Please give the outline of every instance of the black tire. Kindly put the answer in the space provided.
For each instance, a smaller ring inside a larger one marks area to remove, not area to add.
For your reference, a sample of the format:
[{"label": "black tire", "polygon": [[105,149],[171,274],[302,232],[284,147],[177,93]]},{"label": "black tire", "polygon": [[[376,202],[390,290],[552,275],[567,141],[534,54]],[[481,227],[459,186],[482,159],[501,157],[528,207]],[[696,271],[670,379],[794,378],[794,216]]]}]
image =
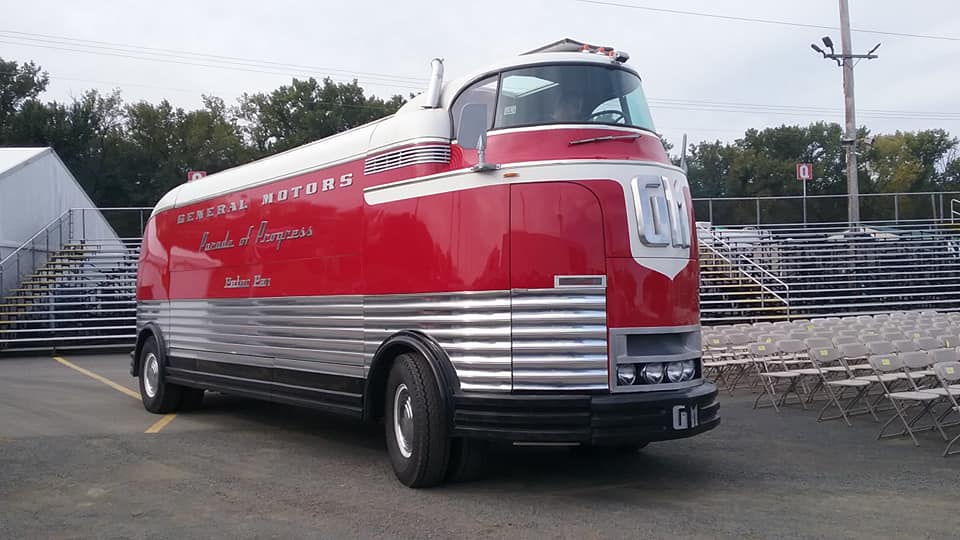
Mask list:
[{"label": "black tire", "polygon": [[205,394],[205,390],[196,388],[182,387],[181,392],[181,398],[180,411],[191,411],[199,409],[202,405],[203,399]]},{"label": "black tire", "polygon": [[487,441],[461,438],[451,440],[450,456],[447,471],[446,480],[452,482],[467,482],[479,479],[485,471],[489,445]]},{"label": "black tire", "polygon": [[[145,342],[140,352],[139,365],[139,386],[141,398],[144,406],[149,412],[160,414],[174,412],[180,407],[183,388],[178,385],[166,383],[164,373],[165,359],[158,346],[156,339],[151,336]],[[156,370],[152,375],[148,375],[148,370],[153,371],[150,365],[155,364]],[[152,395],[149,390],[153,390]]]},{"label": "black tire", "polygon": [[[395,359],[387,380],[385,400],[385,429],[388,451],[395,474],[402,484],[412,488],[434,487],[443,481],[448,461],[450,444],[449,429],[438,388],[425,358],[418,354],[402,354]],[[401,419],[405,424],[395,424],[395,410],[398,406],[411,415]],[[405,448],[401,449],[401,437],[403,432],[410,437],[403,438]]]}]

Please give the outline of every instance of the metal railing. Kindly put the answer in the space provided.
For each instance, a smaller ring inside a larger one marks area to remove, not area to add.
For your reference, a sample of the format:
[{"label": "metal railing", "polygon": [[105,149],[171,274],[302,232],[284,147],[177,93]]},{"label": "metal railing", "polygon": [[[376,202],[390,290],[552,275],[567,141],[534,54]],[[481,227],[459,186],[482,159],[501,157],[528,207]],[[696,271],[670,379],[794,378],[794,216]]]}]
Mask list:
[{"label": "metal railing", "polygon": [[68,210],[52,221],[0,261],[0,298],[5,297],[11,290],[17,286],[24,277],[34,272],[39,265],[45,264],[50,253],[58,251],[61,247],[70,237],[70,226],[69,222],[72,211]]},{"label": "metal railing", "polygon": [[[807,197],[799,196],[707,198],[693,198],[694,211],[699,221],[708,221],[715,225],[737,225],[806,224],[811,223],[822,224],[847,222],[848,195],[812,195]],[[862,221],[892,221],[896,223],[923,220],[943,222],[953,219],[954,199],[960,198],[960,192],[917,192],[913,193],[883,193],[859,195]],[[957,215],[960,219],[959,206]]]},{"label": "metal railing", "polygon": [[[0,301],[0,352],[120,346],[129,348],[135,336],[136,318],[135,281],[142,232],[151,208],[110,208],[104,209],[76,208],[65,212],[0,262],[0,281],[5,289]],[[133,236],[115,236],[114,231],[123,231]]]},{"label": "metal railing", "polygon": [[[960,310],[960,231],[947,222],[921,221],[905,222],[888,221],[867,223],[851,228],[846,223],[713,228],[713,235],[722,238],[727,235],[735,239],[733,249],[748,254],[750,269],[755,264],[770,272],[789,287],[791,317],[839,316],[853,313],[864,314],[900,309]],[[769,319],[758,312],[751,312],[747,305],[733,317],[745,320]],[[749,290],[735,289],[731,291],[749,298]],[[701,295],[716,294],[714,290],[702,290]],[[732,259],[743,266],[744,259]]]},{"label": "metal railing", "polygon": [[950,204],[950,221],[952,225],[955,221],[960,217],[960,200],[956,199],[951,199]]},{"label": "metal railing", "polygon": [[[729,270],[722,272],[731,274],[719,278],[725,281],[738,276],[746,278],[758,287],[759,291],[741,290],[740,293],[750,295],[759,293],[760,307],[763,311],[767,306],[767,297],[773,297],[785,310],[786,318],[790,319],[790,286],[767,269],[762,266],[749,255],[726,241],[714,232],[710,227],[697,226],[697,235],[701,251],[700,258],[704,259],[703,249],[710,255],[725,262]],[[701,274],[701,312],[712,312],[710,304],[715,302],[710,286],[709,279],[704,279]],[[716,268],[716,265],[709,265],[702,268]]]}]

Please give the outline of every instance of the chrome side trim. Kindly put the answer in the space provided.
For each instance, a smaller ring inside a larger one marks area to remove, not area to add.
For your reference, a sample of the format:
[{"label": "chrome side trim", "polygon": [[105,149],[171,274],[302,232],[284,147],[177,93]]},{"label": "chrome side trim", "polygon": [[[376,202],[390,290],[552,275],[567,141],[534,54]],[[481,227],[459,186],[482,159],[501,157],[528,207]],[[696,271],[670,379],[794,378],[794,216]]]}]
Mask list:
[{"label": "chrome side trim", "polygon": [[368,157],[364,164],[364,175],[370,175],[416,164],[431,163],[449,163],[451,156],[451,146],[447,144],[430,144],[405,148],[387,152],[373,157]]},{"label": "chrome side trim", "polygon": [[153,320],[161,324],[169,354],[184,358],[258,366],[271,366],[310,372],[366,378],[373,355],[387,337],[402,330],[420,330],[436,340],[449,356],[463,390],[505,392],[513,390],[600,390],[608,388],[605,287],[563,287],[554,289],[407,294],[200,300],[138,303],[138,328]]},{"label": "chrome side trim", "polygon": [[512,378],[511,369],[510,296],[508,291],[381,295],[364,297],[364,341],[368,360],[384,340],[394,333],[406,329],[421,330],[436,340],[446,351],[457,373],[462,389],[470,391],[510,391]]},{"label": "chrome side trim", "polygon": [[552,289],[518,289],[511,292],[513,390],[604,390],[608,388],[607,357],[606,292],[604,287],[564,287]]},{"label": "chrome side trim", "polygon": [[263,365],[263,358],[273,365],[300,368],[308,366],[311,371],[357,377],[361,376],[364,362],[362,322],[362,296],[332,296],[202,300],[176,300],[170,302],[169,325],[165,338],[171,355],[222,362],[225,354],[238,363]]}]

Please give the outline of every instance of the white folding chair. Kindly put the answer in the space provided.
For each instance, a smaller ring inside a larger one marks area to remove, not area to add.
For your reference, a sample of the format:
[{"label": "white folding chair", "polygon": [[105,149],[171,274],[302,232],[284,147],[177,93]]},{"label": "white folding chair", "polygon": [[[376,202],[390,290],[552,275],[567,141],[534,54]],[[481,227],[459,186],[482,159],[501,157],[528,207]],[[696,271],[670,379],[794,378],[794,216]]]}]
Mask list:
[{"label": "white folding chair", "polygon": [[[882,439],[909,435],[916,447],[920,445],[914,433],[913,424],[929,410],[933,403],[941,399],[939,395],[915,390],[900,391],[896,392],[891,390],[888,383],[884,382],[882,375],[905,373],[905,364],[901,358],[904,355],[926,355],[922,352],[871,356],[869,360],[871,365],[874,369],[885,396],[893,406],[894,415],[882,426],[877,439]],[[915,415],[912,421],[907,419],[907,411],[912,407],[923,407],[925,412],[920,415]],[[899,419],[903,427],[901,431],[894,433],[886,433],[887,428]]]},{"label": "white folding chair", "polygon": [[[872,414],[876,417],[869,405],[865,410],[852,410],[853,406],[859,401],[865,391],[871,384],[870,382],[849,377],[847,367],[843,365],[844,355],[841,351],[833,347],[828,347],[811,347],[809,353],[812,362],[818,370],[820,379],[818,386],[812,392],[816,392],[818,388],[823,388],[828,396],[828,400],[819,413],[817,420],[821,421],[842,418],[851,427],[849,416],[863,414]],[[844,393],[851,388],[857,390],[857,394],[844,403]],[[827,412],[833,406],[839,410],[839,415],[826,416]],[[844,377],[837,378],[836,373],[843,373]],[[839,368],[839,372],[832,368]]]},{"label": "white folding chair", "polygon": [[[960,376],[960,362],[954,361],[949,362],[941,362],[933,365],[933,370],[943,392],[945,401],[947,401],[949,407],[946,413],[954,412],[960,414],[960,403],[957,402],[960,394]],[[960,453],[960,448],[952,451],[951,449],[960,439],[960,433],[955,437],[948,441],[943,453],[944,457],[954,454]]]}]

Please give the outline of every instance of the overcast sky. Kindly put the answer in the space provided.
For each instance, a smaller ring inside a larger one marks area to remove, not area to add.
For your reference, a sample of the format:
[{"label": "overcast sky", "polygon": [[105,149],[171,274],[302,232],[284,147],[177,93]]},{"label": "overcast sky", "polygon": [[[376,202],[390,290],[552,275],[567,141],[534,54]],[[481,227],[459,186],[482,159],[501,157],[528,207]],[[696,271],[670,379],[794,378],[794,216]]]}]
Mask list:
[{"label": "overcast sky", "polygon": [[[630,52],[630,62],[642,75],[658,129],[676,144],[686,131],[692,141],[737,138],[745,129],[824,120],[842,122],[841,70],[813,53],[808,44],[830,34],[839,50],[839,31],[667,13],[571,0],[398,1],[311,2],[230,0],[166,0],[162,2],[0,0],[0,58],[39,62],[52,76],[46,99],[67,100],[90,88],[120,88],[126,101],[166,99],[185,108],[197,107],[201,93],[213,93],[232,103],[241,93],[271,90],[297,76],[331,76],[342,81],[357,77],[368,92],[381,96],[420,91],[427,77],[431,57],[444,57],[449,79],[495,61],[565,36]],[[861,62],[856,71],[858,122],[876,133],[940,127],[960,136],[960,3],[949,0],[851,0],[852,28],[953,38],[931,39],[853,32],[854,52],[864,53],[880,41],[879,59]],[[609,3],[836,27],[839,21],[837,0],[774,1],[766,0],[605,0]],[[130,45],[304,66],[299,68],[266,64],[237,70],[218,62],[187,55],[162,62],[143,59],[149,52]],[[94,49],[48,36],[107,42]],[[220,68],[188,64],[218,64]]]}]

